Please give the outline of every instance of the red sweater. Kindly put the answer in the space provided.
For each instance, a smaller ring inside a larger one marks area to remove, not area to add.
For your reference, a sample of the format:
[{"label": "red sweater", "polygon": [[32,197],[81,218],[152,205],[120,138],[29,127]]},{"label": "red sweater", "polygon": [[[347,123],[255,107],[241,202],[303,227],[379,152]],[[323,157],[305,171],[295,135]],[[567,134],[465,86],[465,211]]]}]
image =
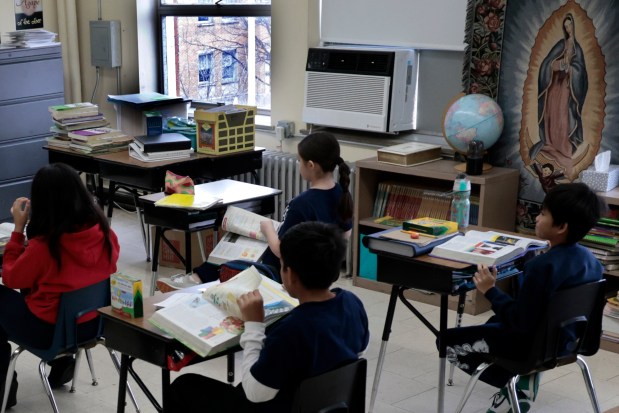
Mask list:
[{"label": "red sweater", "polygon": [[[113,249],[110,261],[107,251],[104,247],[104,236],[98,224],[83,231],[63,234],[60,239],[62,269],[59,271],[56,263],[50,253],[46,239],[42,237],[35,237],[28,241],[28,245],[24,246],[25,237],[23,233],[13,232],[4,252],[3,261],[2,281],[5,286],[15,289],[28,289],[29,293],[25,297],[26,303],[33,314],[45,321],[53,324],[56,322],[59,303],[61,293],[78,289],[94,284],[107,278],[116,271],[116,264],[119,254],[118,238],[110,228],[110,239]],[[96,314],[84,317],[83,321],[94,318]]]}]

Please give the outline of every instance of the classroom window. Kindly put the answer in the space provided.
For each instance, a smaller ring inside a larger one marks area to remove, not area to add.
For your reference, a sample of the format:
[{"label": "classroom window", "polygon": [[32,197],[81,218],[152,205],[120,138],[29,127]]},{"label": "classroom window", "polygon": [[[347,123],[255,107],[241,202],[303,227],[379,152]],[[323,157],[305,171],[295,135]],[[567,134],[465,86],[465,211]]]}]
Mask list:
[{"label": "classroom window", "polygon": [[158,7],[158,19],[161,31],[159,42],[160,60],[160,79],[164,93],[184,97],[200,103],[233,103],[259,106],[259,112],[270,112],[271,104],[270,70],[271,64],[271,0],[225,0],[216,5],[214,0],[160,0]]},{"label": "classroom window", "polygon": [[213,65],[213,53],[201,53],[198,57],[198,74],[199,82],[211,82],[211,73]]}]

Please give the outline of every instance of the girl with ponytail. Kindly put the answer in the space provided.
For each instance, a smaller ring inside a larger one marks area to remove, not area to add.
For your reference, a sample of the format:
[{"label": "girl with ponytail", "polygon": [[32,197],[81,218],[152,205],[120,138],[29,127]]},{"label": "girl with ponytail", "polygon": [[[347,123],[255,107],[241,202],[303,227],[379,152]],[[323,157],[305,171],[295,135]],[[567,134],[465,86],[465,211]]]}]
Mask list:
[{"label": "girl with ponytail", "polygon": [[[350,181],[350,169],[341,157],[339,143],[333,134],[326,132],[318,132],[306,136],[299,144],[297,149],[301,176],[309,182],[309,189],[300,194],[289,202],[284,213],[282,224],[277,232],[270,221],[263,221],[260,228],[268,240],[269,248],[263,257],[262,262],[279,269],[279,238],[289,229],[299,223],[309,221],[317,221],[338,225],[345,237],[349,237],[352,226],[353,200],[349,189]],[[338,183],[334,179],[334,170],[338,166]]]}]

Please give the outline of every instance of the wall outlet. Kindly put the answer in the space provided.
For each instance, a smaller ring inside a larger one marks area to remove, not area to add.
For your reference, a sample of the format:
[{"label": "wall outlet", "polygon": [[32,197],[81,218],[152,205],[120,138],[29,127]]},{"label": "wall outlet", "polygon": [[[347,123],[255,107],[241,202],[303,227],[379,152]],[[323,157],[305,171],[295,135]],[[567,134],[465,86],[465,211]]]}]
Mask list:
[{"label": "wall outlet", "polygon": [[[294,137],[295,129],[295,127],[294,122],[290,121],[282,120],[283,121],[278,121],[278,123],[275,129],[276,133],[276,136],[280,138],[290,138]],[[277,130],[279,129],[277,128],[283,128],[281,129]]]}]

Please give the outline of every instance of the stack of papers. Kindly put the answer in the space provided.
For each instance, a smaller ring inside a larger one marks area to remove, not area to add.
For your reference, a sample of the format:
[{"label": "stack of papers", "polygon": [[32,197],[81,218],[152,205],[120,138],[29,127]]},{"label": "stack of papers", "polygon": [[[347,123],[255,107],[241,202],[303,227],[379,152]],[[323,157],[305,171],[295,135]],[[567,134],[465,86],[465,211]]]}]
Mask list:
[{"label": "stack of papers", "polygon": [[13,31],[3,34],[2,44],[5,46],[22,47],[43,47],[58,44],[55,40],[57,34],[43,29],[30,29],[28,30]]}]

